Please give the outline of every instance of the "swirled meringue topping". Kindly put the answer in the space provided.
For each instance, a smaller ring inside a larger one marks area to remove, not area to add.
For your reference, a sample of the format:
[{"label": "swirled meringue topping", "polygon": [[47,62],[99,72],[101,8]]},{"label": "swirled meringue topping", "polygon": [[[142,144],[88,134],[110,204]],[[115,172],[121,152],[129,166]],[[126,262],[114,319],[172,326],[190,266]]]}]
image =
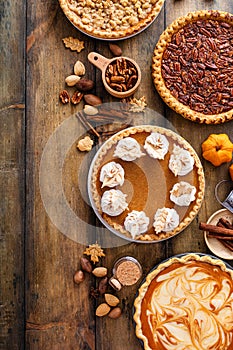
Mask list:
[{"label": "swirled meringue topping", "polygon": [[102,188],[106,186],[111,188],[116,186],[119,185],[123,185],[124,181],[124,170],[122,166],[120,164],[113,161],[106,164],[101,168],[100,175],[100,180],[102,183]]},{"label": "swirled meringue topping", "polygon": [[145,142],[144,147],[147,152],[152,158],[159,159],[164,159],[165,156],[168,151],[169,145],[169,143],[166,137],[163,135],[157,132],[153,132],[146,138]]},{"label": "swirled meringue topping", "polygon": [[161,232],[168,232],[174,230],[179,224],[179,216],[175,209],[165,208],[165,207],[157,210],[154,217],[154,221],[153,226],[157,234]]},{"label": "swirled meringue topping", "polygon": [[127,216],[124,222],[124,225],[125,229],[131,233],[132,238],[134,238],[140,234],[146,232],[148,228],[149,223],[149,219],[143,211],[139,211],[133,210]]},{"label": "swirled meringue topping", "polygon": [[103,212],[111,216],[116,216],[121,214],[128,206],[127,202],[126,201],[126,194],[119,190],[111,189],[112,190],[105,191],[101,199],[101,207]]},{"label": "swirled meringue topping", "polygon": [[194,163],[194,159],[188,151],[175,144],[174,145],[173,149],[169,162],[169,169],[173,172],[175,176],[180,175],[178,176],[183,176],[187,174],[191,171],[192,171]]},{"label": "swirled meringue topping", "polygon": [[222,271],[220,267],[205,262],[195,261],[184,262],[186,263],[177,262],[167,267],[154,278],[149,286],[142,305],[142,326],[147,334],[150,345],[147,349],[173,350],[229,350],[233,348],[233,282],[231,276],[226,272]]},{"label": "swirled meringue topping", "polygon": [[117,145],[114,153],[114,157],[117,157],[123,160],[128,161],[132,161],[136,159],[141,157],[145,153],[141,152],[140,144],[133,138],[131,137],[125,137],[119,141]]},{"label": "swirled meringue topping", "polygon": [[196,188],[188,183],[189,182],[182,181],[180,182],[175,184],[170,192],[170,200],[174,202],[176,204],[180,206],[189,206],[190,203],[195,200],[195,198]]}]

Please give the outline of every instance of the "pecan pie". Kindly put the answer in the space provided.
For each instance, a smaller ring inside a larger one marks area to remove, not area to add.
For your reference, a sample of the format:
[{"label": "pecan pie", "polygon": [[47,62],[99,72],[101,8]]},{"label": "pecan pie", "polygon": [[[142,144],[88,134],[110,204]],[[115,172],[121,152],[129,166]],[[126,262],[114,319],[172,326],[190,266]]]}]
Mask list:
[{"label": "pecan pie", "polygon": [[197,11],[180,18],[173,22],[164,32],[161,36],[155,48],[153,57],[152,68],[152,77],[157,90],[165,102],[170,107],[185,118],[202,123],[212,124],[216,124],[233,119],[233,15],[224,12],[216,11]]},{"label": "pecan pie", "polygon": [[89,194],[93,208],[102,223],[117,235],[132,241],[142,242],[163,240],[175,235],[187,227],[196,215],[201,205],[204,194],[204,175],[201,163],[197,155],[188,142],[171,130],[155,126],[143,125],[128,128],[115,134],[103,144],[93,160],[89,173]]},{"label": "pecan pie", "polygon": [[61,8],[67,17],[71,22],[76,27],[83,32],[93,37],[104,39],[119,39],[129,37],[140,32],[148,26],[156,18],[162,7],[165,0],[101,0],[103,1],[95,0],[59,0]]},{"label": "pecan pie", "polygon": [[202,349],[221,350],[228,350],[233,349],[233,272],[231,268],[226,266],[222,261],[206,255],[191,254],[187,254],[181,257],[174,257],[162,263],[148,274],[145,281],[141,286],[134,304],[135,308],[134,319],[136,323],[136,336],[143,341],[144,349],[147,350],[157,349],[162,350],[198,350]]}]

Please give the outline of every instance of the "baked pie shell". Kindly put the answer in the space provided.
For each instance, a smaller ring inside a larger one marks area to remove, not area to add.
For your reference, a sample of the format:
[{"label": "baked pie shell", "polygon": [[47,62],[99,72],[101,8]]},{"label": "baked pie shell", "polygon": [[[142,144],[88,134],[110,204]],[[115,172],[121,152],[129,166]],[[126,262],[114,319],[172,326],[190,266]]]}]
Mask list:
[{"label": "baked pie shell", "polygon": [[143,334],[142,330],[141,317],[140,319],[141,313],[141,304],[146,293],[151,283],[156,276],[162,271],[168,267],[175,263],[185,263],[189,261],[195,261],[199,262],[208,263],[214,266],[218,266],[222,271],[229,273],[233,280],[233,270],[227,267],[225,263],[221,260],[216,258],[210,257],[212,256],[202,254],[200,255],[196,253],[189,253],[191,254],[186,254],[182,256],[175,256],[161,263],[153,270],[148,274],[145,280],[141,285],[138,291],[138,295],[134,302],[134,313],[133,318],[136,324],[135,328],[136,336],[142,341],[144,346],[144,350],[151,350],[151,347],[149,346],[147,337]]},{"label": "baked pie shell", "polygon": [[89,181],[89,195],[94,204],[93,209],[102,216],[101,202],[101,198],[96,189],[96,183],[98,180],[98,174],[99,170],[102,165],[102,160],[112,146],[116,145],[118,141],[124,138],[140,132],[157,132],[171,138],[184,148],[190,152],[194,159],[194,163],[197,169],[197,175],[199,187],[199,191],[197,191],[196,196],[195,203],[192,209],[189,213],[179,224],[173,231],[161,233],[158,235],[154,234],[153,236],[148,234],[142,234],[137,237],[137,239],[132,239],[130,234],[120,225],[105,218],[105,222],[113,229],[120,233],[121,237],[136,242],[143,243],[155,241],[161,241],[176,235],[186,228],[190,224],[197,214],[201,206],[204,196],[205,182],[203,169],[199,158],[196,153],[186,140],[171,130],[160,127],[148,125],[141,125],[143,126],[131,127],[119,132],[106,141],[104,145],[100,149],[93,161],[90,169],[88,183]]},{"label": "baked pie shell", "polygon": [[229,121],[233,119],[233,109],[223,113],[219,114],[213,114],[209,115],[198,112],[193,110],[180,102],[172,95],[170,91],[166,86],[163,79],[161,69],[163,54],[169,43],[171,42],[173,34],[177,32],[181,29],[186,25],[193,21],[200,19],[209,20],[209,19],[226,21],[229,24],[233,25],[233,15],[223,11],[203,10],[201,11],[191,12],[186,15],[179,18],[172,22],[161,35],[158,42],[155,47],[153,54],[152,63],[152,76],[153,82],[157,90],[161,97],[168,106],[176,112],[181,115],[185,118],[195,122],[203,123],[208,124],[218,124]]},{"label": "baked pie shell", "polygon": [[68,4],[69,0],[59,0],[60,6],[66,16],[73,25],[82,32],[92,37],[99,39],[112,40],[116,40],[128,38],[135,35],[139,33],[148,27],[156,18],[160,12],[165,1],[166,0],[158,0],[151,11],[146,18],[140,20],[137,24],[133,25],[128,28],[123,30],[111,31],[106,31],[93,27],[88,31],[82,24],[80,17],[70,10]]}]

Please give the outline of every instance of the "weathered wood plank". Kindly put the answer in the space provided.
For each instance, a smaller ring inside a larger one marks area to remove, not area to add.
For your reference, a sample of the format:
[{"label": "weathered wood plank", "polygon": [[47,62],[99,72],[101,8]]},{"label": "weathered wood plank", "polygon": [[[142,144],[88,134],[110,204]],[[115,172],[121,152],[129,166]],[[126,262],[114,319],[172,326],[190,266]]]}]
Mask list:
[{"label": "weathered wood plank", "polygon": [[[77,59],[85,61],[87,54],[87,50],[91,51],[90,47],[94,46],[94,41],[87,41],[85,36],[76,31],[66,19],[56,0],[42,5],[28,0],[28,67],[27,94],[28,98],[27,129],[27,181],[28,185],[27,200],[27,257],[26,274],[27,278],[26,307],[27,326],[26,331],[26,349],[94,349],[95,345],[94,314],[93,303],[88,296],[88,292],[93,279],[87,277],[85,282],[79,286],[75,286],[73,282],[73,275],[76,269],[80,268],[79,261],[85,246],[71,240],[56,228],[56,219],[63,215],[60,211],[55,212],[55,218],[51,220],[43,205],[40,194],[39,179],[41,158],[46,144],[57,127],[77,111],[81,107],[71,105],[62,105],[59,99],[59,92],[66,88],[65,77],[73,73],[73,66]],[[68,158],[73,159],[70,163],[65,161],[61,180],[63,181],[65,195],[70,206],[75,213],[83,212],[83,221],[88,220],[88,208],[78,200],[78,170],[83,159],[82,154],[79,158],[74,144],[68,152]],[[72,36],[85,41],[85,49],[79,54],[63,47],[62,38]],[[59,160],[60,154],[59,149],[54,148],[54,160]],[[87,64],[87,74],[91,79],[92,67]],[[86,132],[80,123],[77,127],[81,134]],[[68,88],[70,95],[74,92],[75,88]],[[83,239],[88,232],[82,231]],[[62,145],[63,140],[58,139],[58,144]],[[64,216],[64,221],[68,220]]]},{"label": "weathered wood plank", "polygon": [[[0,89],[1,100],[0,105],[0,349],[24,349],[24,203],[24,145],[25,139],[24,134],[25,116],[24,107],[25,93],[24,70],[25,16],[25,7],[23,1],[8,1],[1,3],[0,7],[1,19],[1,25],[0,40],[1,44],[0,57],[1,66],[0,75],[1,84]],[[13,12],[16,16],[11,16]]]}]

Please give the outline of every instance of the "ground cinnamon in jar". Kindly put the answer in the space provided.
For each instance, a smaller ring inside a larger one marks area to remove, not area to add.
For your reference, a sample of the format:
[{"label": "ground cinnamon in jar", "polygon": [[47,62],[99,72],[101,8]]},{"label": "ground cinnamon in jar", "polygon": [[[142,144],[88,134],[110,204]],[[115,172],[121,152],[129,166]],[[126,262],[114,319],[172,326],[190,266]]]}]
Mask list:
[{"label": "ground cinnamon in jar", "polygon": [[140,278],[142,274],[142,270],[140,265],[138,261],[136,259],[129,257],[124,257],[126,258],[122,258],[116,263],[115,270],[115,276],[120,283],[124,286],[129,286],[135,284]]}]

